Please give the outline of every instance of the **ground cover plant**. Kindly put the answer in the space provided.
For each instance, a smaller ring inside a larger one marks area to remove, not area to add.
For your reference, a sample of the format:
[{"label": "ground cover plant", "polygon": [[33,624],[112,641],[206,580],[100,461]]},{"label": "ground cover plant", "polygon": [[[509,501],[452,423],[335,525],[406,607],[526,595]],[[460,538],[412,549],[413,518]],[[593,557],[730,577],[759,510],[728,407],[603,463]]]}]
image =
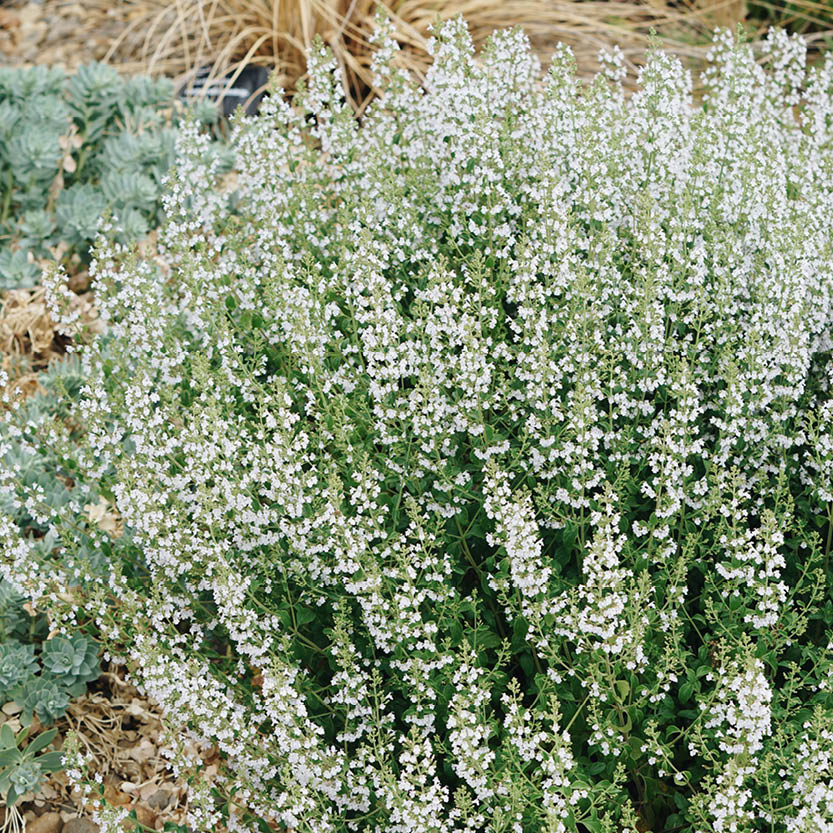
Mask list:
[{"label": "ground cover plant", "polygon": [[53,257],[68,261],[74,254],[84,261],[103,213],[113,213],[125,241],[140,238],[158,224],[159,194],[161,182],[173,160],[175,130],[172,124],[174,88],[170,80],[137,76],[126,80],[112,67],[90,62],[69,76],[56,67],[0,68],[0,291],[33,286],[41,280],[41,260]]},{"label": "ground cover plant", "polygon": [[[77,629],[62,635],[51,633],[47,616],[41,609],[36,611],[17,585],[0,578],[0,705],[16,704],[20,729],[15,733],[7,723],[0,728],[0,794],[6,813],[1,830],[16,830],[21,818],[17,809],[19,802],[39,790],[45,776],[61,768],[61,753],[50,748],[58,730],[39,731],[64,716],[72,699],[80,696],[101,673],[98,656],[100,648],[96,640]],[[4,469],[16,471],[23,489],[35,491],[46,514],[34,518],[7,493],[0,497],[0,511],[15,523],[41,557],[50,557],[57,540],[56,532],[49,529],[48,514],[64,506],[77,513],[89,491],[61,478],[60,462],[47,447],[35,448],[10,426],[0,422],[0,459]],[[39,391],[18,404],[24,422],[35,423],[65,417],[79,396],[81,387],[80,362],[73,356],[38,375]]]},{"label": "ground cover plant", "polygon": [[[692,79],[677,60],[653,46],[633,97],[623,95],[621,54],[604,55],[605,72],[587,86],[577,82],[570,50],[559,47],[546,77],[520,31],[497,33],[478,60],[461,19],[440,27],[423,90],[392,63],[397,48],[382,20],[374,69],[382,94],[358,123],[339,85],[334,59],[319,45],[310,55],[310,77],[291,108],[275,90],[258,117],[235,122],[236,177],[223,179],[195,125],[184,130],[165,199],[159,258],[102,237],[90,266],[107,333],[90,338],[62,308],[67,291],[57,270],[48,283],[56,314],[84,346],[77,437],[65,421],[11,411],[6,431],[52,454],[61,477],[114,503],[125,529],[119,538],[99,533],[75,500],[55,509],[8,466],[2,484],[11,506],[0,519],[3,573],[63,630],[92,618],[106,649],[164,709],[170,725],[220,749],[224,766],[210,778],[172,734],[172,765],[193,778],[190,823],[195,830],[400,831],[824,831],[833,823],[833,615],[830,555],[833,532],[833,57],[808,72],[803,40],[773,30],[760,66],[748,46],[727,31],[717,34],[702,107],[692,105]],[[100,807],[103,829],[118,830],[119,810]],[[80,780],[85,764],[69,745],[65,758]],[[54,547],[20,530],[41,523]]]}]

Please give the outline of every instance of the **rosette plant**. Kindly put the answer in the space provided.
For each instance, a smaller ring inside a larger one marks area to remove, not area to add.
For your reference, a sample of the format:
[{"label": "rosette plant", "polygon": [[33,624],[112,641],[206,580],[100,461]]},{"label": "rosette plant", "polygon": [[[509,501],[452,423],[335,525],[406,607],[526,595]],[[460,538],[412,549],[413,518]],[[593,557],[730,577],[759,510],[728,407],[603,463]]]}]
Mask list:
[{"label": "rosette plant", "polygon": [[86,688],[87,683],[98,678],[100,672],[97,647],[82,635],[78,634],[66,637],[56,636],[44,643],[40,659],[44,670],[66,689],[71,696],[79,696]]},{"label": "rosette plant", "polygon": [[22,725],[29,726],[35,713],[42,723],[48,725],[64,715],[71,699],[80,696],[86,689],[87,684],[97,679],[101,672],[98,659],[98,650],[94,642],[81,633],[68,637],[58,636],[44,642],[39,657],[35,657],[35,646],[8,637],[0,645],[0,703],[17,702],[22,708]]},{"label": "rosette plant", "polygon": [[[68,262],[76,254],[85,264],[102,215],[111,214],[118,226],[117,234],[121,240],[141,239],[158,222],[160,183],[173,160],[175,129],[180,113],[175,107],[174,88],[169,79],[123,78],[113,67],[91,62],[67,77],[62,69],[39,66],[30,68],[0,68],[0,291],[33,286],[41,280],[42,260],[55,256]],[[216,120],[218,112],[201,111],[206,123]]]},{"label": "rosette plant", "polygon": [[16,689],[30,679],[37,671],[37,662],[35,658],[33,646],[20,643],[16,641],[6,641],[0,645],[0,699],[4,703],[13,699],[13,695]]},{"label": "rosette plant", "polygon": [[[6,723],[0,729],[0,794],[11,817],[19,824],[22,818],[15,809],[16,802],[25,794],[38,791],[40,783],[44,776],[61,768],[61,753],[48,748],[58,732],[54,729],[43,732],[29,742],[26,746],[22,746],[29,733],[27,729],[22,729],[16,736]],[[16,828],[12,820],[11,829],[25,829],[25,825],[21,828]],[[5,830],[10,820],[5,819],[3,826]]]},{"label": "rosette plant", "polygon": [[[717,34],[702,104],[692,102],[690,74],[655,45],[631,97],[624,94],[622,54],[601,55],[605,71],[588,85],[577,80],[569,49],[558,47],[545,77],[520,31],[498,33],[477,58],[462,20],[441,26],[423,87],[396,67],[396,43],[381,20],[375,69],[380,97],[358,121],[346,104],[332,56],[320,45],[309,56],[309,81],[290,106],[275,89],[258,116],[234,124],[235,176],[221,178],[195,125],[182,131],[156,254],[100,241],[91,266],[107,334],[82,340],[86,381],[77,413],[86,435],[61,464],[112,499],[125,528],[122,538],[93,537],[71,502],[48,514],[61,543],[39,555],[11,516],[0,520],[4,567],[64,624],[92,615],[112,656],[127,663],[132,679],[161,704],[169,726],[221,753],[217,775],[202,778],[192,745],[171,741],[178,771],[192,773],[188,824],[198,830],[415,831],[820,831],[833,824],[831,565],[833,498],[833,57],[808,70],[803,41],[773,30],[761,56],[726,32]],[[10,470],[4,480],[26,512],[40,514],[37,490],[21,487]],[[80,555],[92,542],[107,555],[103,581]],[[58,316],[66,293],[56,271],[48,289]],[[53,423],[30,424],[26,436],[57,437]],[[120,823],[115,811],[98,817],[108,831]]]}]

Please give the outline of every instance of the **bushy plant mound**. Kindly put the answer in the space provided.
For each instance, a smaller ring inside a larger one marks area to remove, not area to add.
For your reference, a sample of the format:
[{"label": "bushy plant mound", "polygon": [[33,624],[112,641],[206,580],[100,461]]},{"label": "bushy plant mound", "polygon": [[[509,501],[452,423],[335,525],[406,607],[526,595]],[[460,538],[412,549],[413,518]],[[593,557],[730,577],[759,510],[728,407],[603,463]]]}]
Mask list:
[{"label": "bushy plant mound", "polygon": [[[802,40],[771,32],[764,67],[726,32],[716,38],[703,107],[691,103],[691,78],[678,62],[654,47],[632,98],[623,96],[621,54],[605,55],[606,71],[586,87],[575,78],[570,50],[559,47],[546,78],[519,31],[498,33],[477,61],[463,22],[441,28],[424,90],[395,68],[395,44],[382,23],[375,66],[382,95],[358,123],[346,105],[327,51],[310,54],[310,81],[291,108],[274,94],[256,118],[235,123],[236,190],[220,189],[195,127],[182,133],[179,165],[166,193],[161,260],[113,244],[98,247],[92,271],[109,332],[84,348],[86,384],[78,416],[87,430],[86,446],[60,463],[114,501],[125,526],[121,539],[97,539],[114,566],[106,584],[79,553],[78,518],[68,506],[46,515],[61,542],[45,554],[1,519],[5,571],[68,624],[80,598],[139,685],[161,702],[169,721],[219,749],[225,762],[217,778],[193,780],[193,829],[328,831],[821,831],[833,824],[833,662],[830,552],[833,493],[833,58],[807,72]],[[6,479],[22,511],[38,514],[38,495]],[[183,744],[176,766],[200,769]],[[40,431],[60,445],[56,426]]]}]

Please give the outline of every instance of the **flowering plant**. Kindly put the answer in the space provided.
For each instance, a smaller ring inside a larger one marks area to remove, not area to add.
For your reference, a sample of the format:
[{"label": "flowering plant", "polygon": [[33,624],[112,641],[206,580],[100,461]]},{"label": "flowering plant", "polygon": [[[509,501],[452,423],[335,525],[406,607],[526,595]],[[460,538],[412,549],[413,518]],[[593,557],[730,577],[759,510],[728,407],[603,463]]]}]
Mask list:
[{"label": "flowering plant", "polygon": [[[122,536],[95,535],[68,503],[47,514],[9,471],[4,483],[17,512],[54,530],[61,545],[41,553],[10,514],[0,521],[5,574],[49,607],[54,626],[70,628],[82,607],[135,682],[161,703],[170,724],[219,749],[225,762],[217,777],[193,779],[190,823],[196,830],[417,831],[826,830],[833,822],[831,548],[833,495],[833,58],[808,71],[803,41],[773,30],[761,65],[747,44],[718,32],[701,107],[691,101],[691,77],[654,45],[633,96],[624,95],[622,53],[603,54],[604,72],[586,86],[577,81],[569,49],[559,46],[545,78],[520,31],[497,32],[478,59],[461,19],[440,26],[423,89],[398,68],[390,26],[380,18],[375,69],[381,96],[358,122],[344,100],[331,55],[320,44],[309,56],[309,81],[290,107],[276,89],[256,117],[234,123],[235,176],[222,179],[195,125],[180,132],[177,169],[166,186],[159,257],[101,239],[91,266],[107,333],[82,349],[85,383],[76,415],[86,437],[72,448],[57,421],[18,428],[54,446],[59,466],[113,501],[125,528]],[[198,775],[201,764],[182,748],[171,749],[174,767]],[[63,314],[62,276],[48,282],[55,315]],[[98,548],[111,566],[104,582],[87,554]]]}]

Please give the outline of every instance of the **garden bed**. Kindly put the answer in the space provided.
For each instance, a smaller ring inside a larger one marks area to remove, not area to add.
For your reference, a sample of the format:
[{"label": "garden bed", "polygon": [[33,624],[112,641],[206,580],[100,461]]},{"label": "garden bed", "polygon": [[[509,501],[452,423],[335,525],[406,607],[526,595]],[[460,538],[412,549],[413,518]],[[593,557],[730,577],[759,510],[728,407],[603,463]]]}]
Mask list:
[{"label": "garden bed", "polygon": [[[774,816],[790,830],[827,812],[814,797],[833,787],[829,762],[831,582],[830,220],[826,167],[830,62],[805,74],[805,44],[773,32],[759,54],[721,35],[698,112],[685,67],[654,47],[634,93],[632,52],[607,51],[594,85],[563,47],[543,81],[536,52],[519,33],[498,35],[478,57],[461,23],[441,29],[431,70],[415,35],[398,45],[381,23],[379,63],[314,46],[295,112],[274,95],[260,121],[218,125],[213,114],[191,124],[171,100],[174,84],[122,80],[102,66],[58,76],[2,76],[21,136],[36,123],[55,158],[10,159],[3,216],[13,240],[0,255],[4,292],[0,333],[11,423],[4,423],[3,567],[34,600],[4,608],[0,685],[20,699],[0,704],[0,741],[27,725],[48,758],[61,743],[66,766],[17,803],[32,833],[85,833],[88,812],[109,830],[356,830],[369,818],[392,830],[449,830],[518,816],[523,830],[748,830]],[[0,33],[23,60],[56,55],[62,19],[93,20],[102,8],[49,4],[0,7]],[[189,60],[159,56],[156,66],[187,77]],[[139,25],[121,44],[141,52]],[[398,73],[409,62],[424,93]],[[86,803],[68,791],[75,781],[90,791]],[[328,40],[346,45],[348,25]],[[84,366],[67,352],[83,346]]]}]

